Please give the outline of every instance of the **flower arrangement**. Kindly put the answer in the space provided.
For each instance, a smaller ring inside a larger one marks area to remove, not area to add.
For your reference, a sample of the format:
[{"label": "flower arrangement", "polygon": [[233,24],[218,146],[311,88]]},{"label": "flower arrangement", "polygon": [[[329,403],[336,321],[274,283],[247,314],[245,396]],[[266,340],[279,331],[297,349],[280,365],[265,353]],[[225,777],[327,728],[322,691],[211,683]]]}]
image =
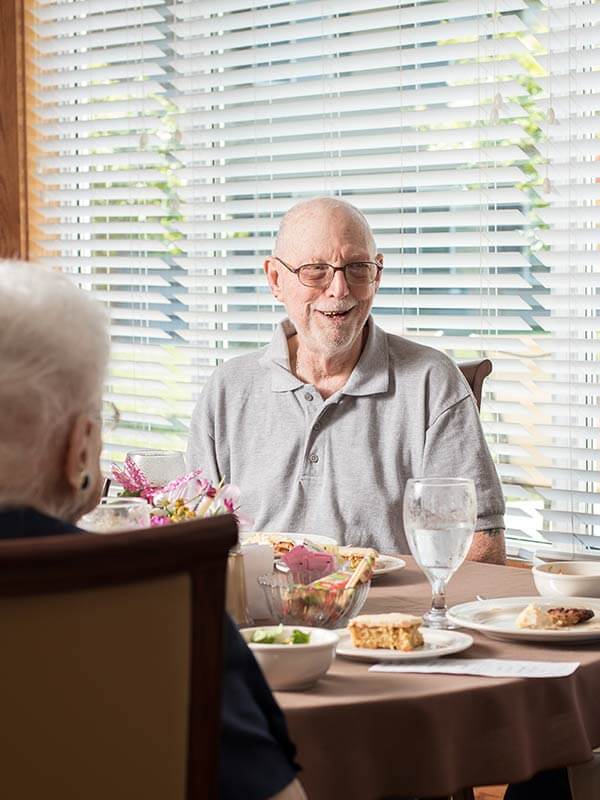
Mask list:
[{"label": "flower arrangement", "polygon": [[144,473],[128,455],[122,469],[113,464],[111,469],[112,479],[122,487],[120,496],[145,498],[151,507],[151,522],[153,526],[166,525],[196,518],[210,517],[228,513],[235,514],[241,524],[246,521],[236,512],[240,494],[239,489],[232,484],[219,483],[216,487],[207,479],[201,477],[202,470],[198,469],[175,479],[161,487],[152,486]]}]

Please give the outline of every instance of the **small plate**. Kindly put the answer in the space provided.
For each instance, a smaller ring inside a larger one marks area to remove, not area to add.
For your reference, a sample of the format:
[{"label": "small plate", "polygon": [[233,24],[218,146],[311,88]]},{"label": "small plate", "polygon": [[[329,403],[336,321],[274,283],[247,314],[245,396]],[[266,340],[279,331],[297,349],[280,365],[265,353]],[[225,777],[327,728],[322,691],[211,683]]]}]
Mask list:
[{"label": "small plate", "polygon": [[473,638],[467,634],[452,630],[442,630],[427,628],[420,628],[425,644],[420,648],[406,652],[389,649],[379,649],[357,648],[352,645],[350,635],[347,631],[340,633],[340,640],[337,647],[336,655],[351,659],[370,662],[389,662],[410,661],[444,656],[458,653],[469,648],[473,643]]},{"label": "small plate", "polygon": [[376,565],[373,571],[373,575],[375,577],[395,572],[406,567],[406,562],[401,558],[388,555],[380,555],[377,560]]},{"label": "small plate", "polygon": [[[458,626],[480,631],[490,638],[509,641],[518,640],[559,643],[567,643],[600,640],[600,599],[586,597],[544,596],[530,596],[528,597],[507,597],[475,601],[454,606],[448,610],[448,618]],[[525,629],[517,627],[516,619],[520,612],[530,603],[534,603],[543,608],[561,607],[586,608],[594,611],[595,617],[591,620],[580,625],[554,629]]]},{"label": "small plate", "polygon": [[312,542],[317,545],[322,547],[326,545],[337,545],[337,541],[334,538],[322,535],[308,533],[286,532],[259,531],[255,532],[245,532],[240,534],[240,541],[242,544],[247,543],[271,543],[275,542],[279,539],[288,540],[296,545],[309,544]]}]

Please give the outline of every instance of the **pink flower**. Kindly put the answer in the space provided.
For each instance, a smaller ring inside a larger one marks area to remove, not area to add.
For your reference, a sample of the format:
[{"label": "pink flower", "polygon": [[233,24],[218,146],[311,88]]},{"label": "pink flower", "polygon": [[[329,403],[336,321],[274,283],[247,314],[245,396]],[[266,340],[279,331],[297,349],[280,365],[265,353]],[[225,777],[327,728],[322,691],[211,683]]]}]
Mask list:
[{"label": "pink flower", "polygon": [[163,526],[172,524],[170,517],[164,516],[151,515],[151,527]]},{"label": "pink flower", "polygon": [[162,487],[152,487],[144,473],[131,458],[127,456],[122,469],[113,464],[111,471],[114,481],[123,487],[123,494],[131,496],[140,496],[153,506],[151,526],[162,526],[172,524],[187,518],[192,514],[199,518],[216,516],[227,513],[234,514],[241,526],[252,527],[252,522],[237,512],[240,496],[240,488],[231,484],[220,484],[216,487],[207,479],[201,477],[202,470],[198,469],[171,481]]},{"label": "pink flower", "polygon": [[151,502],[154,491],[144,473],[129,456],[125,460],[122,470],[113,464],[111,469],[112,477],[128,494],[136,496],[141,496]]},{"label": "pink flower", "polygon": [[173,503],[180,498],[187,503],[199,497],[215,491],[210,481],[200,478],[202,470],[198,469],[167,483],[165,486],[154,491],[153,504],[158,505],[165,502],[169,504]]}]

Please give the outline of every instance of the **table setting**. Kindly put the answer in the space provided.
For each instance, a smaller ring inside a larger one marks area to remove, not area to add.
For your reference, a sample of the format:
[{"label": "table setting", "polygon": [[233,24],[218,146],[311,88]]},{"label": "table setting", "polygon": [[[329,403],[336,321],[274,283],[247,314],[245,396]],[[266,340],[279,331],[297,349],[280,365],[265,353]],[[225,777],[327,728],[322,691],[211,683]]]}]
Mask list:
[{"label": "table setting", "polygon": [[[524,780],[536,771],[589,761],[593,747],[600,745],[600,716],[596,694],[600,678],[600,641],[576,643],[569,639],[538,643],[517,637],[505,640],[492,639],[485,631],[463,628],[456,632],[472,637],[472,645],[460,653],[437,657],[432,671],[431,658],[355,660],[337,656],[323,677],[304,691],[279,691],[276,696],[283,709],[305,770],[303,780],[311,798],[341,796],[362,800],[396,794],[440,798],[465,787]],[[448,586],[449,611],[479,596],[540,599],[528,570],[467,562],[462,565]],[[406,555],[406,569],[372,585],[363,611],[374,614],[396,612],[421,616],[428,607],[428,582],[413,558]],[[361,765],[349,775],[337,769],[333,778],[328,763],[344,764],[350,751]],[[330,744],[326,761],[313,733],[316,729]]]},{"label": "table setting", "polygon": [[[393,616],[392,622],[417,620],[422,642],[408,651],[354,646],[347,627],[333,627],[338,639],[330,665],[306,682],[295,672],[295,685],[272,684],[300,753],[305,788],[312,798],[342,797],[359,800],[395,795],[446,796],[465,787],[523,780],[540,770],[588,761],[600,740],[600,715],[596,698],[600,672],[600,605],[588,583],[584,595],[568,594],[566,585],[546,594],[528,570],[464,561],[473,533],[476,515],[469,485],[445,481],[428,489],[417,485],[405,495],[405,527],[412,555],[402,555],[403,567],[377,579],[372,571],[364,604],[351,619],[377,623]],[[254,643],[248,640],[269,680],[269,648],[277,647],[292,661],[304,645]],[[543,616],[552,610],[592,610],[595,616],[575,624],[568,618],[559,624]],[[554,565],[554,579],[568,581],[579,562]],[[583,578],[600,590],[600,567],[583,569]],[[530,606],[536,609],[531,628],[516,622]],[[291,547],[310,543],[311,534],[296,534]],[[340,769],[352,752],[357,769]],[[446,531],[455,532],[454,542],[443,541]],[[268,533],[275,548],[280,544],[276,534]],[[259,635],[267,635],[274,626],[265,625]],[[327,759],[320,743],[328,741]]]},{"label": "table setting", "polygon": [[[600,710],[596,699],[600,676],[600,562],[544,560],[533,571],[465,561],[477,521],[473,482],[461,479],[409,480],[404,496],[404,526],[411,554],[379,553],[371,548],[341,546],[324,531],[241,531],[239,546],[229,555],[227,606],[256,657],[283,710],[303,768],[303,783],[312,800],[342,796],[347,800],[365,800],[397,795],[442,797],[469,786],[520,781],[541,770],[589,761],[600,742]],[[131,454],[123,467],[112,470],[122,494],[104,499],[98,509],[107,533],[114,525],[149,526],[173,524],[186,517],[239,512],[240,494],[236,487],[208,483],[199,471],[183,476],[175,458],[160,487],[147,480],[153,466]],[[354,767],[344,770],[351,752]]]}]

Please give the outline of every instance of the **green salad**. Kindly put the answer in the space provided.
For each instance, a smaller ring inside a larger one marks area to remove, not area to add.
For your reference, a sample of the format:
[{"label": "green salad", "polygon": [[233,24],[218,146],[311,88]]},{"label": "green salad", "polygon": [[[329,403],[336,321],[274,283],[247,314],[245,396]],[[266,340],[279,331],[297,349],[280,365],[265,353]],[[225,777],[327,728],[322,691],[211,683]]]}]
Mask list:
[{"label": "green salad", "polygon": [[310,643],[310,633],[306,633],[298,629],[293,629],[291,634],[285,634],[283,625],[281,623],[277,628],[269,629],[258,629],[254,631],[251,636],[250,641],[254,643],[267,644],[288,644],[293,645]]}]

